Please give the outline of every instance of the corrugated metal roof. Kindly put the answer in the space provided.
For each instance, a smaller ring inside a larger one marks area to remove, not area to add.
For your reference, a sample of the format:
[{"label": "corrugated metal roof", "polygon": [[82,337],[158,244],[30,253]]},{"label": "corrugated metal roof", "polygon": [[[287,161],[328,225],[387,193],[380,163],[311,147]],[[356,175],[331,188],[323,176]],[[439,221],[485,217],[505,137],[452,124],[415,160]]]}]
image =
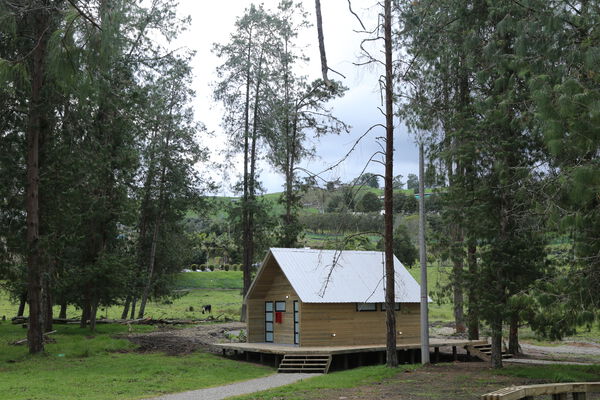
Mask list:
[{"label": "corrugated metal roof", "polygon": [[[384,256],[383,252],[371,251],[347,251],[304,249],[270,248],[271,252],[292,286],[303,302],[310,303],[333,303],[354,302],[381,303],[385,302]],[[416,303],[420,302],[420,286],[395,256],[394,261],[396,281],[396,302]]]}]

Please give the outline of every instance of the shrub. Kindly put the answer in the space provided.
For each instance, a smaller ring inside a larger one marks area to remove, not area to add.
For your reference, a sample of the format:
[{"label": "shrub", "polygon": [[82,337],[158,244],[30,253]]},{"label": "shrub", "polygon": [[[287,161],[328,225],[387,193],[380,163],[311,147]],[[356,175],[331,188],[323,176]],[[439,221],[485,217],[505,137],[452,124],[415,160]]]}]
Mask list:
[{"label": "shrub", "polygon": [[224,264],[222,267],[223,270],[225,271],[229,271],[230,269],[230,265],[228,264]]},{"label": "shrub", "polygon": [[215,270],[215,266],[213,265],[209,265],[208,267],[210,271],[214,271]]},{"label": "shrub", "polygon": [[198,269],[198,265],[196,264],[191,264],[190,269],[194,270],[192,271],[197,271]]},{"label": "shrub", "polygon": [[206,271],[207,267],[206,264],[202,264],[201,266],[200,264],[200,270],[202,271]]}]

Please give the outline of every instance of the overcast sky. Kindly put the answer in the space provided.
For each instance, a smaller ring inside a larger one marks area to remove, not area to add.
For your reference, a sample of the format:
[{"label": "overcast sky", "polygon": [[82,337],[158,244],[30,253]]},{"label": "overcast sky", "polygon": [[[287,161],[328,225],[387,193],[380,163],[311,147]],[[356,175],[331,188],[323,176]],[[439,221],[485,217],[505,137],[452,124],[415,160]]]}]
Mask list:
[{"label": "overcast sky", "polygon": [[[368,67],[358,67],[352,64],[358,60],[361,36],[353,31],[361,27],[349,12],[347,0],[322,0],[325,44],[329,66],[345,75],[345,80],[330,72],[330,78],[340,79],[349,89],[344,97],[331,104],[335,116],[352,126],[351,133],[325,137],[315,142],[318,158],[303,161],[302,166],[311,171],[321,171],[341,159],[350,149],[356,140],[373,124],[384,123],[384,118],[378,109],[381,103],[377,80],[381,72]],[[205,124],[209,131],[216,132],[213,137],[205,140],[205,144],[213,151],[212,162],[223,161],[218,152],[225,144],[225,136],[220,126],[221,107],[213,102],[211,85],[216,79],[215,70],[222,63],[211,51],[214,42],[226,43],[234,27],[235,21],[253,1],[247,0],[207,1],[202,0],[180,0],[179,14],[192,16],[192,24],[188,31],[183,33],[174,46],[184,46],[197,52],[193,62],[196,118]],[[347,160],[324,177],[329,180],[339,178],[344,182],[348,182],[359,174],[373,153],[380,148],[376,141],[376,137],[385,135],[382,128],[373,130],[360,144]],[[412,136],[397,121],[395,135],[394,174],[406,175],[418,172],[418,152]],[[312,80],[320,77],[320,60],[318,51],[316,27],[312,26],[300,35],[299,41],[310,61],[302,70]],[[271,169],[266,163],[261,162],[260,179],[268,193],[282,191],[283,177]],[[366,24],[376,19],[375,1],[355,0],[353,4],[356,12],[360,14]],[[314,25],[314,0],[303,0],[305,9],[310,12],[310,20]],[[234,179],[225,179],[218,194],[229,194]],[[370,172],[383,174],[383,167],[377,163],[371,163],[366,169]],[[266,0],[262,2],[266,8],[274,8],[278,1]],[[211,170],[212,178],[222,182],[221,174]],[[237,175],[244,166],[237,163]]]}]

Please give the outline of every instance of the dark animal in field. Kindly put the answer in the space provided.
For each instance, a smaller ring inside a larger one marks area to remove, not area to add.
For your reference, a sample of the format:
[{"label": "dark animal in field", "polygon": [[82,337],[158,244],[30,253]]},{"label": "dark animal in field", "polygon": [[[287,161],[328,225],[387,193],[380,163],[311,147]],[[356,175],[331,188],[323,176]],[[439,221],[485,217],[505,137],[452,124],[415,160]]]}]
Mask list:
[{"label": "dark animal in field", "polygon": [[202,308],[202,314],[205,314],[205,312],[210,313],[208,314],[212,313],[212,307],[209,303],[209,305],[203,305]]}]

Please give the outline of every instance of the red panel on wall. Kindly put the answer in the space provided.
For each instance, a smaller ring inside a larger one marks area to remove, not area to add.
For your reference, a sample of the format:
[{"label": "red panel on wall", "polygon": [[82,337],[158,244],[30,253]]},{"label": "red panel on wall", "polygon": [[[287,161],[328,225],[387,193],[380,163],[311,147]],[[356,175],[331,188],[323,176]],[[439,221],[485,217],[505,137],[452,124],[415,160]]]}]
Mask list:
[{"label": "red panel on wall", "polygon": [[283,321],[283,312],[275,312],[275,322],[278,323],[282,323]]}]

